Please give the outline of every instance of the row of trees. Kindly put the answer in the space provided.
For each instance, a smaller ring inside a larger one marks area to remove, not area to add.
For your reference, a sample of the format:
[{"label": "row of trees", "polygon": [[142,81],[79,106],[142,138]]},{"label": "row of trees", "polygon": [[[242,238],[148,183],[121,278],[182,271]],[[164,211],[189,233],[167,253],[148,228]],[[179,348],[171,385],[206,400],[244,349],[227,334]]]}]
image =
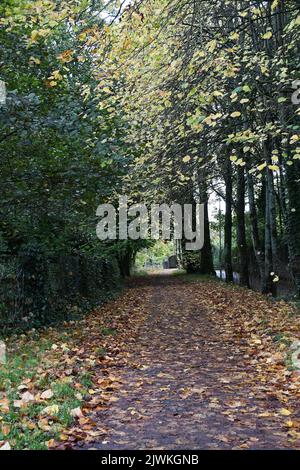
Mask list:
[{"label": "row of trees", "polygon": [[[286,265],[300,294],[300,188],[299,93],[296,88],[299,75],[299,45],[300,11],[299,1],[289,0],[218,1],[214,2],[172,0],[133,2],[124,13],[121,21],[112,31],[112,46],[106,62],[111,77],[118,82],[119,89],[113,88],[111,79],[106,82],[122,98],[123,107],[136,125],[131,129],[130,142],[139,142],[143,153],[135,159],[130,176],[130,190],[139,200],[141,192],[150,200],[176,202],[207,202],[212,191],[223,199],[226,207],[224,230],[225,266],[227,281],[232,281],[233,271],[232,250],[238,250],[240,284],[249,286],[249,262],[257,272],[263,292],[276,294],[276,288]],[[206,209],[205,246],[200,255],[194,256],[183,254],[188,270],[211,273],[213,268],[208,217]],[[121,68],[123,81],[118,80]]]}]

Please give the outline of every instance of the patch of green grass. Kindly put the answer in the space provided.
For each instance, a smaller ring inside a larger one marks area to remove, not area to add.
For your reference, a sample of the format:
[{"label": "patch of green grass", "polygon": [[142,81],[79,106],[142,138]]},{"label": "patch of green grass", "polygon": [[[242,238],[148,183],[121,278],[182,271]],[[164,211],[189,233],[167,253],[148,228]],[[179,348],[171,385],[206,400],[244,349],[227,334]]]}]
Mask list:
[{"label": "patch of green grass", "polygon": [[52,381],[52,377],[49,375],[45,375],[40,377],[38,377],[36,381],[37,386],[41,389],[47,389],[51,388]]},{"label": "patch of green grass", "polygon": [[79,400],[75,399],[69,399],[64,402],[60,407],[59,412],[57,416],[57,418],[61,424],[65,427],[67,427],[71,425],[75,418],[71,416],[70,411],[76,408],[80,407],[81,402]]},{"label": "patch of green grass", "polygon": [[0,439],[3,440],[9,439],[10,442],[13,446],[13,450],[22,450],[26,449],[31,450],[46,450],[47,448],[46,442],[52,438],[58,438],[58,433],[46,432],[37,428],[38,429],[31,430],[21,425],[16,425],[12,430],[8,436],[4,436],[0,431]]},{"label": "patch of green grass", "polygon": [[31,419],[41,416],[42,412],[46,405],[45,404],[37,403],[29,403],[26,408],[26,416]]},{"label": "patch of green grass", "polygon": [[80,375],[78,379],[81,384],[86,388],[88,389],[92,387],[93,383],[92,378],[92,374],[88,372],[85,373],[81,375]]},{"label": "patch of green grass", "polygon": [[[52,439],[58,439],[60,430],[71,425],[74,419],[70,411],[81,406],[81,400],[76,398],[77,389],[73,388],[71,384],[58,382],[60,383],[54,383],[52,389],[54,394],[53,398],[41,403],[28,403],[25,408],[18,408],[14,407],[14,400],[19,399],[18,393],[16,389],[9,389],[7,396],[10,401],[10,408],[8,412],[2,414],[2,419],[0,423],[0,440],[9,441],[13,449],[24,449],[41,450],[47,448],[46,442]],[[58,411],[54,417],[42,411],[47,407],[51,407],[53,405],[58,405]],[[49,430],[45,429],[39,429],[39,422],[44,419],[49,425]],[[6,435],[1,430],[8,426],[11,431]]]},{"label": "patch of green grass", "polygon": [[113,336],[117,333],[116,329],[108,327],[101,327],[101,331],[104,336]]},{"label": "patch of green grass", "polygon": [[21,381],[25,378],[31,378],[35,375],[35,371],[39,364],[38,358],[32,354],[24,353],[19,356],[16,356],[8,361],[6,365],[0,368],[0,389],[2,388],[13,387],[19,385]]},{"label": "patch of green grass", "polygon": [[[86,373],[76,377],[76,382],[72,377],[61,379],[52,370],[49,360],[49,354],[56,354],[50,351],[54,343],[61,344],[66,342],[68,334],[58,332],[50,329],[44,335],[34,332],[28,332],[27,335],[16,336],[7,341],[8,351],[8,359],[5,365],[0,366],[0,440],[9,442],[13,450],[27,449],[38,450],[47,449],[47,441],[52,439],[57,440],[63,429],[71,425],[75,418],[71,414],[71,410],[80,407],[82,403],[81,399],[77,395],[79,391],[83,396],[87,388],[92,388],[92,374]],[[53,397],[44,401],[31,402],[20,408],[14,405],[14,400],[20,400],[26,389],[18,390],[19,385],[24,384],[25,379],[30,379],[29,392],[35,396],[50,388],[53,393]],[[53,416],[49,413],[42,411],[46,408],[54,405],[58,405],[58,412]],[[5,407],[1,410],[1,401],[9,404],[9,409]],[[104,352],[99,347],[99,354]],[[111,333],[108,328],[107,333]]]},{"label": "patch of green grass", "polygon": [[74,397],[76,393],[75,389],[69,383],[57,382],[53,387],[54,396],[60,398],[74,398]]}]

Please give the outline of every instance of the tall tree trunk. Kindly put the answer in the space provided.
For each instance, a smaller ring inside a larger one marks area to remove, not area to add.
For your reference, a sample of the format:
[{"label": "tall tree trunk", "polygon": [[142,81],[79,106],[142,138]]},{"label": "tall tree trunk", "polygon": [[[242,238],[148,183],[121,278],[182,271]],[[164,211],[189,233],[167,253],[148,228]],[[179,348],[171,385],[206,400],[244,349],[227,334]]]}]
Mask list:
[{"label": "tall tree trunk", "polygon": [[212,246],[211,241],[208,208],[208,200],[207,183],[206,178],[207,176],[205,171],[198,171],[198,193],[200,203],[204,204],[204,245],[200,253],[200,259],[199,272],[202,274],[217,275],[214,268]]},{"label": "tall tree trunk", "polygon": [[[201,273],[200,267],[201,259],[201,250],[192,251],[186,250],[186,245],[187,241],[185,237],[181,241],[182,263],[188,274]],[[185,193],[181,196],[185,197],[184,203],[190,203],[193,207],[193,216],[192,225],[193,230],[197,229],[196,228],[196,202],[194,196],[194,187],[186,188]]]},{"label": "tall tree trunk", "polygon": [[[277,234],[276,217],[276,209],[275,196],[274,185],[273,174],[271,170],[267,169],[268,189],[269,206],[270,228],[270,235],[272,255],[272,272],[278,275],[279,266],[278,253]],[[272,293],[274,297],[277,293],[277,283],[272,280]],[[272,279],[274,275],[271,275]]]},{"label": "tall tree trunk", "polygon": [[273,268],[272,255],[271,235],[270,216],[269,191],[268,180],[266,186],[265,199],[265,255],[264,278],[263,289],[263,293],[267,294],[268,293],[273,293],[273,285],[271,273]]},{"label": "tall tree trunk", "polygon": [[258,222],[258,216],[255,202],[254,189],[253,179],[252,175],[247,172],[247,182],[249,203],[250,215],[251,227],[253,248],[255,256],[259,271],[260,279],[261,290],[263,290],[264,274],[264,255],[259,233]]},{"label": "tall tree trunk", "polygon": [[134,256],[135,254],[131,246],[130,241],[129,243],[127,242],[120,252],[117,255],[117,259],[120,271],[122,277],[130,277],[131,273],[131,269],[133,265],[134,260]]},{"label": "tall tree trunk", "polygon": [[[266,216],[266,249],[265,254],[266,258],[265,269],[266,284],[267,292],[271,292],[274,297],[277,293],[277,283],[273,281],[274,278],[274,274],[278,275],[279,266],[278,253],[277,233],[276,210],[275,192],[274,185],[273,171],[267,167],[266,170]],[[265,159],[268,165],[271,165],[272,161],[272,151],[270,142],[268,139],[264,144],[264,151]],[[266,251],[270,249],[270,254]]]},{"label": "tall tree trunk", "polygon": [[245,182],[244,167],[238,166],[237,169],[237,202],[236,206],[237,222],[237,241],[239,256],[239,265],[240,285],[250,287],[249,279],[248,260],[247,243],[246,239],[245,218]]},{"label": "tall tree trunk", "polygon": [[232,253],[232,169],[231,162],[228,155],[226,155],[225,170],[225,184],[226,188],[225,203],[226,207],[225,212],[224,245],[224,250],[226,281],[228,283],[233,281]]},{"label": "tall tree trunk", "polygon": [[201,251],[200,272],[202,274],[209,274],[216,275],[214,267],[212,249],[210,233],[209,217],[208,212],[208,202],[206,196],[206,200],[203,200],[204,206],[204,245]]}]

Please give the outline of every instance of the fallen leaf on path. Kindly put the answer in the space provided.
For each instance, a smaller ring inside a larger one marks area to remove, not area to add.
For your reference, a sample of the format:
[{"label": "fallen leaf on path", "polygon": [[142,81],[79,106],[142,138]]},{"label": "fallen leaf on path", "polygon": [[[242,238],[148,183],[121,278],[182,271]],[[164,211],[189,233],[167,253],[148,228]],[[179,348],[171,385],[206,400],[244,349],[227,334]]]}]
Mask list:
[{"label": "fallen leaf on path", "polygon": [[2,446],[1,444],[0,450],[11,450],[11,446],[10,446],[9,442],[5,442]]},{"label": "fallen leaf on path", "polygon": [[72,417],[81,418],[83,417],[83,414],[80,408],[79,407],[72,409],[70,412],[70,414]]},{"label": "fallen leaf on path", "polygon": [[45,391],[40,395],[40,398],[44,400],[51,399],[54,395],[53,391],[50,389],[49,389]]}]

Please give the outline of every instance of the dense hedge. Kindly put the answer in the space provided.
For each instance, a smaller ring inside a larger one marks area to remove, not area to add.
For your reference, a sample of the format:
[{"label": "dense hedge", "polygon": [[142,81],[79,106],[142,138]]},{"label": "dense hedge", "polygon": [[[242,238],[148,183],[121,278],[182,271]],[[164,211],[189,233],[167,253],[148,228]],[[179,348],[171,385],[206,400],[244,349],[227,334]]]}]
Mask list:
[{"label": "dense hedge", "polygon": [[115,295],[121,287],[122,283],[117,260],[113,257],[106,257],[79,253],[72,255],[56,255],[51,257],[39,252],[30,250],[15,257],[3,257],[0,261],[0,334],[6,334],[13,330],[22,330],[32,327],[39,327],[63,320],[74,318],[93,306],[101,304]]}]

